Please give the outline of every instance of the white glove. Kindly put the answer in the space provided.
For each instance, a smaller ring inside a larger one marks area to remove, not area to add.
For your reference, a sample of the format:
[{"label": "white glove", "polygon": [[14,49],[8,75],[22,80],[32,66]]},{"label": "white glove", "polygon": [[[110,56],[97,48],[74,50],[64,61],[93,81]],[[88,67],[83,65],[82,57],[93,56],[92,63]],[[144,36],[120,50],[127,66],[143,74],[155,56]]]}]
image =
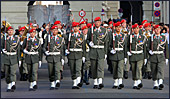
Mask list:
[{"label": "white glove", "polygon": [[69,54],[70,53],[67,48],[65,51],[66,54]]},{"label": "white glove", "polygon": [[85,62],[85,57],[82,57],[82,60],[84,64]]},{"label": "white glove", "polygon": [[62,67],[64,64],[64,59],[61,59]]},{"label": "white glove", "polygon": [[147,61],[147,59],[144,59],[144,65],[146,65]]},{"label": "white glove", "polygon": [[125,65],[127,62],[127,58],[124,58]]},{"label": "white glove", "polygon": [[129,52],[127,52],[128,56],[132,56],[133,55]]},{"label": "white glove", "polygon": [[49,51],[46,51],[45,54],[47,57],[49,55]]},{"label": "white glove", "polygon": [[7,52],[6,49],[2,49],[3,53],[6,53]]},{"label": "white glove", "polygon": [[168,65],[168,61],[170,60],[166,59],[166,65]]},{"label": "white glove", "polygon": [[87,48],[86,52],[89,52],[90,50],[91,49]]},{"label": "white glove", "polygon": [[105,61],[107,57],[107,56],[105,53]]},{"label": "white glove", "polygon": [[23,41],[21,41],[20,44],[21,46],[23,43]]},{"label": "white glove", "polygon": [[23,52],[26,54],[28,54],[28,52],[25,48]]},{"label": "white glove", "polygon": [[116,51],[112,49],[110,52],[110,53],[115,54],[116,52]]},{"label": "white glove", "polygon": [[42,45],[43,43],[43,38],[40,38],[40,41]]},{"label": "white glove", "polygon": [[154,55],[153,54],[152,50],[149,51],[150,55]]},{"label": "white glove", "polygon": [[39,68],[41,68],[41,66],[42,62],[40,60],[39,62]]},{"label": "white glove", "polygon": [[39,32],[39,36],[41,39],[42,35],[42,31]]},{"label": "white glove", "polygon": [[94,43],[91,41],[89,44],[91,47],[94,46]]},{"label": "white glove", "polygon": [[21,61],[19,61],[19,68],[21,65]]}]

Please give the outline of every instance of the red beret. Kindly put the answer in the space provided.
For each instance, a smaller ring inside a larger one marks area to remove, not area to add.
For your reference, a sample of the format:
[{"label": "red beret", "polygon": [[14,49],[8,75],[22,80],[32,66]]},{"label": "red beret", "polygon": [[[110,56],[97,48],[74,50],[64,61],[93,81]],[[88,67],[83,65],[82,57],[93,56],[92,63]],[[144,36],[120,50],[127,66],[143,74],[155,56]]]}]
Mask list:
[{"label": "red beret", "polygon": [[81,25],[82,24],[86,24],[86,21],[83,21],[79,24]]},{"label": "red beret", "polygon": [[121,24],[127,21],[124,19],[122,19],[121,22]]},{"label": "red beret", "polygon": [[82,30],[87,29],[89,28],[87,26],[83,26],[82,29]]},{"label": "red beret", "polygon": [[113,24],[112,23],[114,24],[114,22],[110,21],[109,24]]},{"label": "red beret", "polygon": [[152,20],[150,23],[151,25],[152,23],[155,24]]},{"label": "red beret", "polygon": [[88,23],[87,26],[89,28],[91,28],[92,24],[90,23]]},{"label": "red beret", "polygon": [[143,26],[144,25],[140,25],[139,28],[142,28]]},{"label": "red beret", "polygon": [[25,27],[21,27],[19,30],[19,32],[22,31],[26,30],[25,29]]},{"label": "red beret", "polygon": [[140,26],[138,24],[134,24],[132,28],[136,28]]},{"label": "red beret", "polygon": [[28,32],[31,33],[37,31],[34,29],[32,29]]},{"label": "red beret", "polygon": [[154,29],[159,28],[160,28],[160,25],[156,25],[155,24]]},{"label": "red beret", "polygon": [[60,21],[56,21],[55,20],[54,25],[61,24],[61,22]]},{"label": "red beret", "polygon": [[150,23],[146,23],[144,26],[144,28],[149,26],[150,28],[151,24]]},{"label": "red beret", "polygon": [[58,27],[53,25],[51,28],[53,30],[54,29],[58,29]]},{"label": "red beret", "polygon": [[13,29],[13,28],[11,25],[9,28],[8,26],[7,32],[9,29]]},{"label": "red beret", "polygon": [[77,22],[73,22],[72,24],[72,28],[73,27],[79,26],[79,23]]},{"label": "red beret", "polygon": [[97,17],[93,20],[96,21],[101,21],[101,18],[99,17]]},{"label": "red beret", "polygon": [[143,25],[145,22],[149,22],[147,20],[143,20],[142,23]]},{"label": "red beret", "polygon": [[121,26],[121,22],[117,22],[116,24],[115,22],[115,27],[120,26]]},{"label": "red beret", "polygon": [[30,23],[30,25],[33,25],[33,23]]}]

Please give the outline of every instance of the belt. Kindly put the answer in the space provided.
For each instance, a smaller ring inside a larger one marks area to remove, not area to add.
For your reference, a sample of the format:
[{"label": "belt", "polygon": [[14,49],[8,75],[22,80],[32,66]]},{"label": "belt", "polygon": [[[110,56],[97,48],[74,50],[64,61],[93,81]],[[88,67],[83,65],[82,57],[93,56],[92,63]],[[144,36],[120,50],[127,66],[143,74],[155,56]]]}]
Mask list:
[{"label": "belt", "polygon": [[153,51],[153,54],[161,54],[165,52],[162,51]]},{"label": "belt", "polygon": [[95,46],[92,46],[92,48],[104,48],[104,46],[97,45],[93,45]]},{"label": "belt", "polygon": [[76,51],[74,52],[80,51],[84,51],[82,49],[78,49],[74,48],[76,49],[73,48],[68,49],[71,51]]},{"label": "belt", "polygon": [[30,55],[34,55],[39,53],[37,52],[29,52],[26,54]]},{"label": "belt", "polygon": [[4,54],[9,55],[16,55],[16,52],[7,52]]},{"label": "belt", "polygon": [[122,48],[115,48],[116,51],[122,51],[124,49]]},{"label": "belt", "polygon": [[139,54],[143,53],[143,50],[139,51],[131,51],[131,53],[135,54]]},{"label": "belt", "polygon": [[49,52],[49,55],[59,55],[61,53],[59,52]]}]

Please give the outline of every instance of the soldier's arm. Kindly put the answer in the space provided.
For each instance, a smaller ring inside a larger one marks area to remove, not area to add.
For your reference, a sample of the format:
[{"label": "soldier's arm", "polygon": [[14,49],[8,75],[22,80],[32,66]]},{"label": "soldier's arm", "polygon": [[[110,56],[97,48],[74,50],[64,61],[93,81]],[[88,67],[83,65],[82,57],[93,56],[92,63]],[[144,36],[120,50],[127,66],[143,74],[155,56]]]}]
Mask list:
[{"label": "soldier's arm", "polygon": [[3,43],[5,42],[4,35],[1,40],[1,52],[3,48],[4,49],[5,44]]},{"label": "soldier's arm", "polygon": [[108,54],[112,49],[112,47],[113,39],[111,31],[108,36],[109,39],[108,44]]},{"label": "soldier's arm", "polygon": [[168,59],[169,59],[169,51],[168,46],[168,42],[166,40],[165,51],[165,55],[166,53],[165,58]]},{"label": "soldier's arm", "polygon": [[64,61],[65,57],[63,56],[65,55],[64,51],[65,53],[65,49],[64,45],[65,46],[63,41],[63,44],[61,46],[61,59],[63,59]]},{"label": "soldier's arm", "polygon": [[151,37],[149,37],[147,41],[147,49],[146,49],[148,53],[150,51],[151,43]]},{"label": "soldier's arm", "polygon": [[130,50],[130,35],[127,35],[127,52],[131,51]]},{"label": "soldier's arm", "polygon": [[27,38],[25,38],[23,43],[22,48],[24,50],[26,48]]},{"label": "soldier's arm", "polygon": [[90,48],[89,44],[91,40],[91,29],[88,29],[87,38],[87,43]]}]

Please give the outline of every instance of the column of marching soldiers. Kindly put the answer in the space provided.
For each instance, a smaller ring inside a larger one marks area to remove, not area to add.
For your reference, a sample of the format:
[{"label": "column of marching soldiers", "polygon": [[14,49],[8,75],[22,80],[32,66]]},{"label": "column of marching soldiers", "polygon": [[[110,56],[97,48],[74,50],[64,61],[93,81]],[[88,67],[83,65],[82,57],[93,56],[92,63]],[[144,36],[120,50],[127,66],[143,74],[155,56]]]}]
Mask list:
[{"label": "column of marching soldiers", "polygon": [[131,28],[127,28],[125,19],[115,23],[112,21],[109,22],[109,27],[101,26],[101,17],[96,17],[93,24],[85,22],[87,21],[83,21],[80,23],[76,22],[72,22],[71,31],[68,33],[63,29],[60,21],[56,21],[52,27],[48,25],[45,27],[47,34],[42,40],[42,34],[37,32],[34,25],[29,25],[29,30],[25,36],[26,27],[21,27],[19,30],[20,34],[15,36],[14,35],[14,30],[12,26],[7,27],[5,34],[1,33],[1,65],[5,72],[5,76],[7,87],[7,92],[13,92],[16,88],[16,71],[19,65],[21,75],[21,79],[26,81],[28,77],[29,85],[29,91],[34,91],[38,88],[37,83],[37,78],[38,68],[41,68],[42,55],[45,54],[48,64],[49,80],[51,84],[50,86],[50,90],[58,89],[60,87],[60,83],[62,76],[63,67],[65,59],[65,55],[67,55],[68,61],[68,65],[70,66],[71,76],[73,83],[72,89],[79,89],[83,86],[83,82],[89,85],[89,73],[94,82],[93,87],[95,89],[102,89],[104,86],[103,79],[104,81],[104,71],[105,65],[104,61],[107,60],[107,64],[109,65],[109,69],[113,75],[113,89],[120,89],[124,88],[123,78],[128,79],[128,74],[129,68],[131,68],[132,74],[132,79],[134,82],[133,89],[139,89],[143,87],[142,80],[142,68],[145,67],[146,69],[147,75],[152,75],[153,84],[153,89],[157,89],[162,90],[164,87],[163,83],[164,77],[164,66],[168,65],[169,53],[168,48],[167,41],[166,37],[160,34],[160,26],[158,25],[151,26],[151,24],[145,19],[140,26],[137,23],[131,26]]}]

